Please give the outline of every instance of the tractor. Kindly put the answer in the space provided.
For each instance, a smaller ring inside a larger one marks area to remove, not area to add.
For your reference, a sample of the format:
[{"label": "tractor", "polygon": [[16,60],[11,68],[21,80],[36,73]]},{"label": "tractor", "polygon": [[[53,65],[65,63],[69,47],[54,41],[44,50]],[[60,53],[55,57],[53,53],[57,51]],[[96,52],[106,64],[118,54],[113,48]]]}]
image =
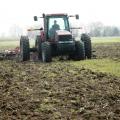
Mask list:
[{"label": "tractor", "polygon": [[81,34],[81,36],[79,40],[76,40],[76,39],[72,34],[70,26],[69,19],[70,17],[74,17],[77,19],[79,19],[79,15],[70,15],[70,16],[66,14],[43,14],[42,17],[40,17],[34,16],[34,21],[38,21],[38,18],[43,18],[44,25],[43,26],[45,27],[38,29],[32,29],[28,31],[37,30],[41,31],[40,32],[40,35],[36,35],[35,42],[35,46],[34,48],[30,48],[28,36],[21,36],[20,41],[20,59],[21,61],[25,61],[30,60],[30,52],[37,52],[38,58],[38,59],[43,61],[44,62],[50,62],[52,61],[52,57],[59,56],[68,56],[69,59],[78,60],[91,59],[92,54],[91,41],[90,37],[86,34]]}]

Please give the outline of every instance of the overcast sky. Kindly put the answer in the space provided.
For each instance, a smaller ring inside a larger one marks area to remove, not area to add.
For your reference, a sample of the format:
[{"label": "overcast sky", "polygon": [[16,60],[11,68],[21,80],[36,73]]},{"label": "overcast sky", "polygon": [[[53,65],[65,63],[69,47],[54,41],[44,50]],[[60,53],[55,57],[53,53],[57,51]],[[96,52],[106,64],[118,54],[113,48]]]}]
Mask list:
[{"label": "overcast sky", "polygon": [[38,15],[39,16],[43,13],[65,13],[74,14],[78,13],[80,17],[80,22],[86,24],[97,21],[99,21],[105,24],[106,25],[113,25],[120,26],[120,13],[119,15],[120,9],[120,0],[0,0],[0,34],[1,34],[5,33],[6,35],[9,31],[9,28],[14,25],[18,25],[24,29],[25,29],[29,26],[34,24],[33,17],[34,15]]}]

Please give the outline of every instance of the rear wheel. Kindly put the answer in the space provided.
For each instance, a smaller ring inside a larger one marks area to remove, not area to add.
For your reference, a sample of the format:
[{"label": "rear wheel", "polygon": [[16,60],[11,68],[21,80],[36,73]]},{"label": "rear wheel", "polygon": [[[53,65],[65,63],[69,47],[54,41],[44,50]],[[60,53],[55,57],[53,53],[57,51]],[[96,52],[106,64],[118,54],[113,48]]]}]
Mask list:
[{"label": "rear wheel", "polygon": [[85,57],[88,57],[86,58],[91,59],[92,55],[92,48],[90,36],[89,36],[86,34],[82,34],[81,39],[84,43],[85,47]]},{"label": "rear wheel", "polygon": [[38,59],[40,60],[42,58],[41,49],[41,42],[42,44],[41,39],[39,35],[37,36],[36,37],[35,46],[38,52]]},{"label": "rear wheel", "polygon": [[25,61],[30,60],[30,53],[29,40],[27,36],[21,36],[20,41],[20,61]]},{"label": "rear wheel", "polygon": [[51,62],[52,61],[51,50],[51,46],[49,42],[45,42],[43,43],[42,44],[42,61],[45,62]]}]

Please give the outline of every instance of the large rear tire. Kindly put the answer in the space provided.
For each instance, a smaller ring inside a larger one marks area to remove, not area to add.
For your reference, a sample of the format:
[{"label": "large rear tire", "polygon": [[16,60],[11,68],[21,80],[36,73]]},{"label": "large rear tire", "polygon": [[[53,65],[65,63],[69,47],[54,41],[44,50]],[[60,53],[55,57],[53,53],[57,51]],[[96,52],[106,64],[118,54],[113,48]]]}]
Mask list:
[{"label": "large rear tire", "polygon": [[88,57],[86,58],[91,59],[92,55],[92,48],[90,35],[89,37],[87,34],[83,34],[81,35],[81,39],[84,43],[85,49],[85,57]]},{"label": "large rear tire", "polygon": [[21,36],[20,41],[20,61],[25,61],[30,60],[30,53],[29,40],[27,36]]},{"label": "large rear tire", "polygon": [[45,62],[51,62],[52,61],[51,50],[51,46],[49,42],[43,42],[42,45],[42,61]]},{"label": "large rear tire", "polygon": [[42,45],[41,39],[39,35],[36,36],[35,46],[37,50],[38,54],[38,58],[40,61],[42,57],[42,53],[41,50],[42,52],[41,47],[41,43]]}]

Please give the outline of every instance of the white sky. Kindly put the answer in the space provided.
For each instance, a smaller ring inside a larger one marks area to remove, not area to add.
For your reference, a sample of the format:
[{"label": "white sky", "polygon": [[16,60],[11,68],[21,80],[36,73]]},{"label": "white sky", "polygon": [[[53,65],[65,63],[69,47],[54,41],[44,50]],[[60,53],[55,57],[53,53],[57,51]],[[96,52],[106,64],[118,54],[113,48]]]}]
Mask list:
[{"label": "white sky", "polygon": [[106,25],[113,25],[120,26],[120,13],[119,15],[120,9],[120,0],[0,0],[0,34],[1,34],[5,33],[6,35],[9,31],[9,28],[14,25],[18,25],[24,29],[25,29],[29,26],[35,24],[33,20],[33,16],[36,15],[40,16],[43,13],[60,13],[79,14],[80,18],[80,22],[86,24],[97,21],[99,21],[105,24]]}]

